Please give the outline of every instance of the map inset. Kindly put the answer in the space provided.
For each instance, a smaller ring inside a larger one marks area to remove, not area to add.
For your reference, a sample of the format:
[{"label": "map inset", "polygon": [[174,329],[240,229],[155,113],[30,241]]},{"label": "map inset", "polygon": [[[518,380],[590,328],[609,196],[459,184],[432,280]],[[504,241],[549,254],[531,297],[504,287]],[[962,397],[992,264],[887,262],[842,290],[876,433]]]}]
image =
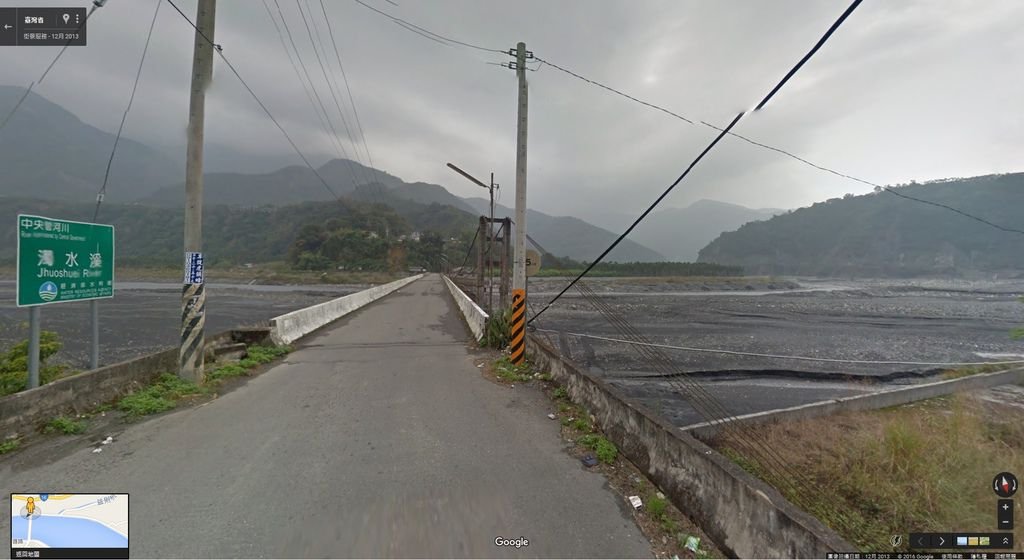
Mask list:
[{"label": "map inset", "polygon": [[46,548],[78,549],[85,548],[128,548],[129,521],[128,510],[129,494],[11,494],[11,547],[39,549]]}]

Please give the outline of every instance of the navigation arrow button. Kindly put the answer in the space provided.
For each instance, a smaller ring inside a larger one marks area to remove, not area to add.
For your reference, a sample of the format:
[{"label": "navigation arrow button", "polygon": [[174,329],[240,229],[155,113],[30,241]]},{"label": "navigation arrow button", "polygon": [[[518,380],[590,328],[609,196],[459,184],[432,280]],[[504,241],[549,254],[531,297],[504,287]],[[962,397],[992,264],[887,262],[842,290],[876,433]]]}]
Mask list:
[{"label": "navigation arrow button", "polygon": [[931,548],[953,548],[953,538],[951,534],[931,534]]}]

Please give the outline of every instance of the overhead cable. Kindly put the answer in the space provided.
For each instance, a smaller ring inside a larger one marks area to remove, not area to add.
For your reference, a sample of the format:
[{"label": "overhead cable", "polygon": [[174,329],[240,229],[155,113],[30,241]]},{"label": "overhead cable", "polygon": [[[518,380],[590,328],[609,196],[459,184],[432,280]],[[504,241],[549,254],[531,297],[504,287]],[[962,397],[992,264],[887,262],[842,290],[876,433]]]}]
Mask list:
[{"label": "overhead cable", "polygon": [[[740,120],[747,112],[741,111],[686,168],[682,173],[624,232],[557,295],[526,322],[529,324],[544,312],[567,291],[592,269],[623,240],[632,232],[639,223],[657,207],[660,203],[718,143]],[[776,92],[807,62],[834,33],[839,27],[853,12],[862,0],[854,0],[809,52],[805,55],[755,107],[755,111],[762,109]]]},{"label": "overhead cable", "polygon": [[212,41],[196,27],[195,23],[177,7],[173,0],[167,0],[175,9],[214,49],[239,81],[279,130],[304,163],[314,174],[319,180],[327,191],[336,199],[341,200],[338,195],[322,176],[311,164],[306,156],[260,98],[242,77],[223,52],[222,47]]},{"label": "overhead cable", "polygon": [[162,0],[157,0],[153,16],[148,31],[127,105],[123,113],[115,138],[106,167],[102,184],[96,196],[96,204],[92,220],[94,223],[98,218],[98,214],[100,206],[104,199],[112,166],[120,139],[129,113],[133,103],[140,79],[141,74],[159,12]]}]

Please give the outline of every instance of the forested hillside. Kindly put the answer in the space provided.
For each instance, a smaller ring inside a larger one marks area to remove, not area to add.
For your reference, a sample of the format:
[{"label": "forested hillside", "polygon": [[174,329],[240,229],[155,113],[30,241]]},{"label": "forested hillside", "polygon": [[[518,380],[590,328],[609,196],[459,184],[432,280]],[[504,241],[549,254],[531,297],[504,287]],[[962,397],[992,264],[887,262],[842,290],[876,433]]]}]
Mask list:
[{"label": "forested hillside", "polygon": [[[747,273],[862,276],[960,275],[982,273],[1024,274],[1024,235],[1000,230],[944,208],[905,199],[888,192],[879,190],[871,194],[833,199],[783,214],[766,221],[748,223],[734,232],[724,233],[700,251],[699,261],[742,266]],[[898,193],[955,208],[1007,228],[1024,230],[1024,172],[894,186]]]},{"label": "forested hillside", "polygon": [[[350,230],[375,234],[384,239],[394,240],[414,232],[431,232],[439,236],[464,236],[476,226],[470,214],[448,207],[416,204],[407,201],[397,210],[383,205],[344,199],[340,201],[307,203],[278,207],[241,208],[224,206],[207,206],[204,210],[203,236],[206,255],[210,264],[283,261],[288,258],[299,231],[304,225],[313,224],[331,231]],[[134,205],[104,204],[97,222],[114,224],[116,235],[116,257],[119,264],[160,265],[181,265],[183,243],[183,210],[179,208],[163,208]],[[0,248],[0,262],[13,265],[16,247],[14,229],[18,212],[72,220],[92,221],[94,204],[70,204],[48,201],[2,197],[0,201],[0,230],[3,236]]]}]

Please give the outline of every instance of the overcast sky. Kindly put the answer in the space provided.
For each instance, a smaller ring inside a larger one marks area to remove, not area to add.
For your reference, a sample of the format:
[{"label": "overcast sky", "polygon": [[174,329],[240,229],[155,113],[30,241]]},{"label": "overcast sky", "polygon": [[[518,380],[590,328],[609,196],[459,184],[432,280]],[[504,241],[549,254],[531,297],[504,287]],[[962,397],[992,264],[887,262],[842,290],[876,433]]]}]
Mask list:
[{"label": "overcast sky", "polygon": [[[829,42],[764,110],[741,121],[736,132],[870,181],[888,183],[1022,170],[1024,75],[1024,3],[1014,0],[866,0]],[[634,0],[394,0],[365,0],[375,7],[438,33],[490,48],[507,49],[522,40],[540,57],[685,116],[723,125],[764,96],[845,9],[846,1]],[[350,0],[325,0],[375,165],[408,181],[435,182],[464,197],[487,195],[443,166],[450,160],[484,180],[492,170],[504,189],[502,203],[513,204],[517,90],[514,72],[485,62],[506,62],[507,56],[439,44],[414,34]],[[529,75],[529,205],[534,209],[599,221],[603,213],[640,213],[714,136],[712,129],[685,123],[544,66]],[[71,47],[37,91],[98,128],[115,132],[127,99],[156,0],[110,0],[88,23],[89,47]],[[305,95],[262,0],[219,0],[215,41],[304,151],[318,163],[337,154]],[[703,197],[755,207],[795,207],[871,188],[823,173],[775,153],[727,138],[664,203],[679,208]],[[165,0],[125,135],[153,145],[185,144],[193,31]],[[207,103],[207,139],[252,154],[286,154],[292,149],[219,59]],[[0,60],[0,84],[27,86],[52,59],[57,47],[6,47]],[[278,0],[311,75],[340,132],[344,133],[294,0]],[[2,5],[89,5],[85,1],[43,2],[3,0]],[[329,42],[318,0],[311,0],[312,18]],[[196,0],[175,0],[194,19]],[[276,17],[275,0],[266,0]]]}]

